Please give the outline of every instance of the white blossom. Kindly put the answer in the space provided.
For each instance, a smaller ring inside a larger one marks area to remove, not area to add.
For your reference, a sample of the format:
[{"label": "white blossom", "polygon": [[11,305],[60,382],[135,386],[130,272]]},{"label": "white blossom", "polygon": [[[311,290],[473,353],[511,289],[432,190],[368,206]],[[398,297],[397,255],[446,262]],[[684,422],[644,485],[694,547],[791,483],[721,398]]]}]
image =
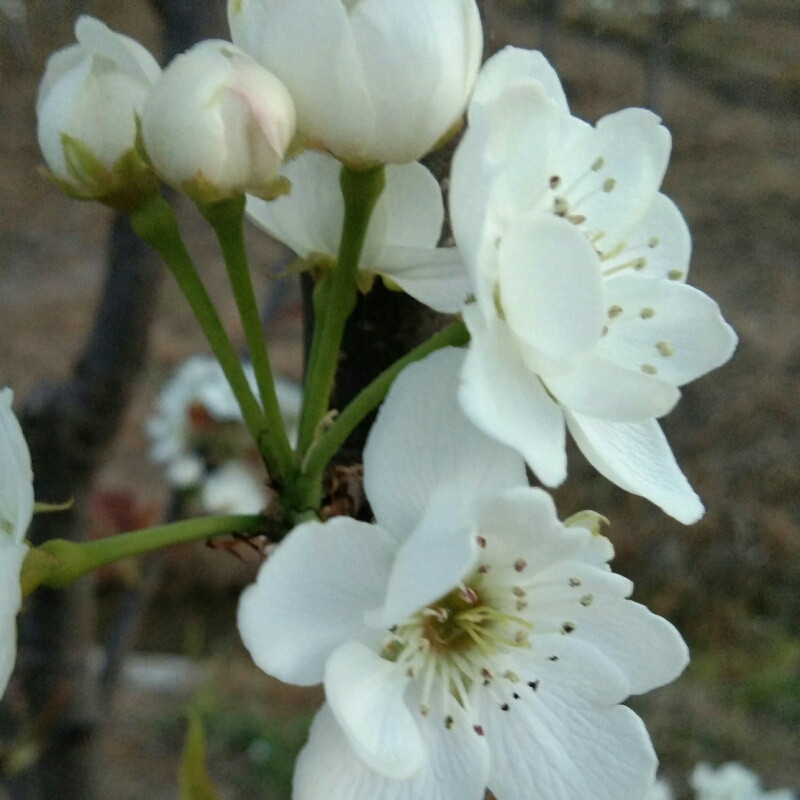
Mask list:
[{"label": "white blossom", "polygon": [[266,507],[268,498],[264,480],[259,480],[252,470],[238,461],[231,460],[210,471],[203,481],[200,496],[201,503],[207,512],[213,514],[258,514]]},{"label": "white blossom", "polygon": [[145,147],[154,167],[163,180],[199,201],[210,202],[248,192],[269,197],[280,191],[275,178],[295,129],[295,113],[293,101],[286,87],[271,73],[229,42],[211,40],[201,42],[171,62],[150,91],[142,113],[142,131]]},{"label": "white blossom", "polygon": [[112,31],[100,21],[90,16],[80,16],[75,25],[76,43],[60,50],[50,56],[37,96],[37,134],[42,153],[54,179],[62,189],[79,197],[123,202],[123,196],[158,185],[149,169],[135,151],[137,131],[136,116],[140,114],[147,94],[160,73],[158,64],[146,49],[132,39]]},{"label": "white blossom", "polygon": [[[214,358],[195,356],[183,363],[159,395],[155,414],[147,421],[147,433],[151,442],[150,455],[153,460],[166,466],[168,482],[180,490],[198,487],[206,476],[207,462],[216,463],[241,456],[252,443],[244,427],[240,408],[218,362]],[[299,387],[279,378],[275,384],[279,407],[291,441],[295,437],[301,399]],[[253,391],[258,390],[252,364],[246,363],[243,369]]]},{"label": "white blossom", "polygon": [[[444,209],[439,185],[431,173],[420,163],[387,165],[385,172],[385,187],[373,210],[360,260],[362,279],[378,274],[389,279],[415,298],[439,311],[453,313],[459,310],[470,291],[468,278],[457,248],[437,247],[444,219]],[[344,204],[339,183],[340,164],[335,158],[322,153],[308,151],[285,164],[280,173],[292,184],[291,193],[270,202],[249,197],[246,212],[257,225],[290,248],[301,258],[316,266],[335,265],[340,242],[344,213]]]},{"label": "white blossom", "polygon": [[364,453],[365,489],[377,522],[369,524],[342,517],[299,525],[280,544],[240,600],[237,626],[256,664],[281,680],[304,685],[324,682],[327,702],[317,716],[295,770],[293,800],[355,800],[371,796],[387,800],[482,800],[487,786],[500,800],[643,800],[655,779],[656,758],[642,722],[620,702],[676,678],[688,660],[685,645],[672,625],[628,599],[633,585],[607,568],[613,549],[605,536],[558,522],[552,500],[544,491],[527,486],[524,462],[515,452],[475,429],[459,411],[455,395],[464,352],[447,348],[407,368],[394,383],[372,430]]},{"label": "white blossom", "polygon": [[565,426],[593,466],[624,489],[647,497],[683,523],[695,522],[703,513],[702,504],[679,469],[656,419],[669,412],[680,396],[679,387],[729,360],[737,339],[711,298],[686,283],[691,245],[688,229],[678,209],[659,189],[670,152],[670,135],[654,114],[643,109],[627,109],[604,117],[594,127],[570,115],[558,77],[540,53],[507,48],[487,62],[480,74],[468,114],[468,129],[454,157],[450,199],[455,238],[467,264],[477,301],[462,312],[472,337],[459,395],[467,415],[487,433],[519,449],[539,479],[553,487],[566,476]]},{"label": "white blossom", "polygon": [[702,762],[696,766],[691,777],[691,784],[695,792],[696,800],[795,800],[796,794],[789,789],[770,791],[763,791],[758,775],[737,762],[729,762],[716,769]]},{"label": "white blossom", "polygon": [[18,422],[11,408],[13,395],[9,388],[0,390],[0,695],[4,692],[13,669],[16,656],[16,616],[21,606],[20,571],[29,547],[24,540],[32,518],[34,503],[30,454]]},{"label": "white blossom", "polygon": [[228,0],[228,15],[233,41],[279,77],[287,85],[296,103],[299,132],[312,146],[327,150],[348,163],[402,163],[417,160],[445,136],[463,114],[482,56],[482,32],[475,0],[267,0]]}]

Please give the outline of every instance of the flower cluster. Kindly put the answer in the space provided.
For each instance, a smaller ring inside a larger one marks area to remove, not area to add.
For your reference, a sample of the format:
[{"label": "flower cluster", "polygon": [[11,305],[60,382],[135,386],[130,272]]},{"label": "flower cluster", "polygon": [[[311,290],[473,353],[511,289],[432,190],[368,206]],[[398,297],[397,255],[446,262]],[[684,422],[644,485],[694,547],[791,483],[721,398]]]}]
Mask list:
[{"label": "flower cluster", "polygon": [[[529,485],[528,471],[551,488],[565,480],[567,431],[596,469],[624,490],[646,497],[684,524],[698,520],[704,508],[675,461],[658,422],[678,402],[681,387],[729,360],[737,340],[714,301],[686,283],[692,241],[682,215],[660,189],[670,153],[671,137],[654,113],[633,107],[608,115],[593,126],[573,116],[557,74],[540,53],[507,47],[479,68],[483,40],[476,0],[228,0],[232,42],[202,42],[161,70],[141,47],[85,16],[76,25],[77,44],[52,57],[39,95],[39,136],[53,179],[69,193],[130,209],[137,233],[158,248],[173,270],[221,363],[191,360],[166,390],[149,428],[155,459],[166,464],[173,485],[201,488],[207,510],[260,511],[263,489],[230,458],[241,448],[239,421],[244,420],[299,525],[289,532],[240,599],[237,627],[256,664],[279,679],[305,685],[323,682],[327,696],[295,769],[294,800],[350,800],[354,798],[480,800],[488,788],[499,800],[644,800],[653,789],[657,761],[644,726],[622,701],[675,679],[688,661],[686,646],[673,626],[630,599],[633,585],[608,567],[614,551],[593,511],[561,521],[547,492]],[[376,521],[308,519],[322,477],[309,467],[334,437],[327,406],[342,330],[358,289],[367,292],[377,278],[439,311],[460,314],[458,349],[437,344],[395,377],[364,451],[364,488]],[[297,446],[278,435],[280,412],[247,270],[240,224],[244,205],[256,224],[292,249],[319,283]],[[156,215],[158,180],[192,196],[218,235],[256,372],[245,376],[172,222]],[[449,208],[456,247],[438,247],[445,216],[439,184],[417,160],[461,129],[467,123],[449,175]],[[240,228],[230,233],[231,208]],[[103,104],[113,97],[114,120]]]},{"label": "flower cluster", "polygon": [[[177,490],[198,499],[202,510],[208,513],[257,513],[264,508],[268,500],[266,488],[252,464],[258,456],[242,422],[241,411],[217,361],[207,357],[194,356],[183,363],[163,389],[159,397],[156,411],[147,422],[147,433],[151,442],[150,455],[155,462],[164,464],[168,483]],[[296,424],[301,399],[299,388],[289,381],[281,380],[275,385],[282,414],[290,439],[296,437]],[[251,386],[255,389],[256,381],[250,364],[244,364],[245,373]]]}]

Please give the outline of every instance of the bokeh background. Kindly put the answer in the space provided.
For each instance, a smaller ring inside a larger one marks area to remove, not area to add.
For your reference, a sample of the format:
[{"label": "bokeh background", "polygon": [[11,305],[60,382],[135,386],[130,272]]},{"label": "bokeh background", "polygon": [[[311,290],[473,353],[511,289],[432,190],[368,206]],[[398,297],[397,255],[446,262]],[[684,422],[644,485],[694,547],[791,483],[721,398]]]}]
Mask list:
[{"label": "bokeh background", "polygon": [[[739,760],[762,775],[769,786],[800,788],[800,4],[795,0],[758,0],[674,7],[669,16],[648,15],[659,3],[496,0],[492,8],[493,42],[543,48],[561,75],[574,112],[591,121],[624,106],[652,104],[673,133],[674,150],[664,189],[685,213],[695,241],[690,281],[717,300],[742,341],[730,364],[685,388],[684,399],[663,424],[679,461],[709,509],[702,522],[687,528],[607,483],[572,452],[570,479],[556,494],[562,516],[590,506],[611,518],[617,570],[636,581],[635,597],[679,626],[694,653],[691,666],[676,684],[631,702],[648,724],[666,776],[686,797],[685,779],[695,762]],[[252,668],[235,635],[236,595],[257,569],[257,557],[197,546],[166,553],[140,630],[100,732],[96,763],[99,796],[128,800],[172,798],[187,705],[198,707],[207,725],[210,769],[222,796],[238,800],[288,797],[292,756],[320,694],[281,687]],[[66,378],[85,339],[104,274],[111,213],[101,207],[67,200],[36,173],[40,160],[35,135],[35,92],[48,52],[72,41],[72,20],[85,10],[160,53],[161,22],[146,0],[30,0],[26,27],[0,14],[0,385],[11,385],[21,400],[43,381]],[[149,460],[143,425],[170,371],[190,354],[207,352],[194,321],[170,280],[163,280],[146,365],[123,425],[97,477],[85,524],[94,536],[156,522],[170,500],[161,473]],[[255,279],[261,296],[272,297],[268,336],[276,373],[299,380],[302,350],[298,288],[273,276],[280,250],[253,230],[248,236]],[[213,238],[189,206],[178,201],[180,216],[193,253],[231,331],[237,317]],[[118,623],[118,599],[143,576],[134,564],[97,575],[99,644]]]}]

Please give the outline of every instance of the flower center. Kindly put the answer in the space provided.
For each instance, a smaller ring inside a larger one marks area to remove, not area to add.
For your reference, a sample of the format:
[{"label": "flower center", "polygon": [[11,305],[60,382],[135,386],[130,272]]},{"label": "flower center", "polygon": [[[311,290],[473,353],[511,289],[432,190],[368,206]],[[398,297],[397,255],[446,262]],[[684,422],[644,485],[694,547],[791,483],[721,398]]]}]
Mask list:
[{"label": "flower center", "polygon": [[491,581],[486,567],[479,567],[469,579],[392,629],[382,648],[381,656],[401,665],[408,676],[420,681],[422,688],[420,711],[423,715],[428,714],[428,700],[434,687],[455,699],[464,708],[469,710],[469,690],[476,684],[488,686],[496,676],[518,681],[515,675],[507,675],[497,666],[505,653],[514,648],[530,648],[529,633],[533,625],[517,614],[526,604],[520,598],[525,592],[517,585]]}]

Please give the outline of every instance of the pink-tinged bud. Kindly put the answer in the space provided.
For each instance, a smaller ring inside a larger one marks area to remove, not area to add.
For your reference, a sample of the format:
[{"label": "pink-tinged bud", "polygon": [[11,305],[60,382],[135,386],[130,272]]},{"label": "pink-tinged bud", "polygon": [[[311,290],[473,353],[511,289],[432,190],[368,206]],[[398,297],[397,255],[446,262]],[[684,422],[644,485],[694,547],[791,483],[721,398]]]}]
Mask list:
[{"label": "pink-tinged bud", "polygon": [[284,191],[285,181],[275,177],[295,131],[295,108],[288,90],[275,76],[229,42],[213,40],[200,43],[170,63],[148,97],[142,116],[142,135],[146,151],[153,167],[163,180],[199,202],[209,203],[245,193],[271,198]]}]

